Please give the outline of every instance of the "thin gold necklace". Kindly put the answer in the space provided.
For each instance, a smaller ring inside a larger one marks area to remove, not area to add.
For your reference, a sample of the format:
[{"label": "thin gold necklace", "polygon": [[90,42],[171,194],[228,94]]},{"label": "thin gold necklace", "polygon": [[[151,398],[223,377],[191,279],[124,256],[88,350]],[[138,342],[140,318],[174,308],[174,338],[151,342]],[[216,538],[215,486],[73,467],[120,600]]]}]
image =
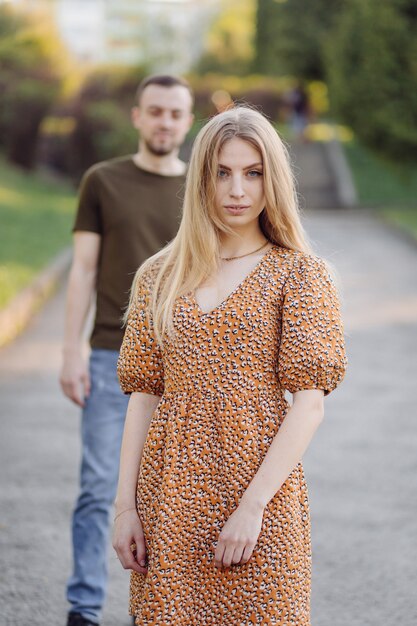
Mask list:
[{"label": "thin gold necklace", "polygon": [[269,243],[269,240],[268,240],[258,248],[257,249],[242,255],[229,257],[219,257],[224,261],[230,261],[240,259],[249,256],[258,252],[265,248]]}]

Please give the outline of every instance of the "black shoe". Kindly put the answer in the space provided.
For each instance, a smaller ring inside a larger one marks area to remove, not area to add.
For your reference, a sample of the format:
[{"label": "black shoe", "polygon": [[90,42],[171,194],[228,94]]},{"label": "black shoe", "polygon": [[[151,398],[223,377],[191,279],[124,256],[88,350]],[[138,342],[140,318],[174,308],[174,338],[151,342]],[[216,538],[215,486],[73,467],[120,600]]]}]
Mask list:
[{"label": "black shoe", "polygon": [[98,622],[94,622],[87,618],[83,617],[80,613],[70,612],[68,615],[67,626],[99,626]]}]

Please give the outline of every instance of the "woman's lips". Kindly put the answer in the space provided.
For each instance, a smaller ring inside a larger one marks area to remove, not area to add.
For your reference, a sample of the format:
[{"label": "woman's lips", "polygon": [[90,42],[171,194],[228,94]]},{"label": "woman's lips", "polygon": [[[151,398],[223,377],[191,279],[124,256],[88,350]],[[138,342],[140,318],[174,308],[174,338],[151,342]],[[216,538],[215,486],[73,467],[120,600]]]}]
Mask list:
[{"label": "woman's lips", "polygon": [[245,212],[249,207],[248,205],[226,205],[225,208],[227,212],[233,215],[239,215]]}]

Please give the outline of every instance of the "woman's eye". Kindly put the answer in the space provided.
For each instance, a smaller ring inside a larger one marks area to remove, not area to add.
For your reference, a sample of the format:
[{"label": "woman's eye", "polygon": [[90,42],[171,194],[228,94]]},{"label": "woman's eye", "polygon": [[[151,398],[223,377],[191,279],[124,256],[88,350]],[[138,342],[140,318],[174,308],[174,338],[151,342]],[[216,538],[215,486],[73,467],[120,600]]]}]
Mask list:
[{"label": "woman's eye", "polygon": [[226,178],[228,174],[229,173],[225,170],[219,170],[218,173],[218,177],[221,178]]},{"label": "woman's eye", "polygon": [[248,176],[251,177],[258,177],[263,175],[264,174],[260,171],[256,170],[251,170],[249,171],[248,172]]}]

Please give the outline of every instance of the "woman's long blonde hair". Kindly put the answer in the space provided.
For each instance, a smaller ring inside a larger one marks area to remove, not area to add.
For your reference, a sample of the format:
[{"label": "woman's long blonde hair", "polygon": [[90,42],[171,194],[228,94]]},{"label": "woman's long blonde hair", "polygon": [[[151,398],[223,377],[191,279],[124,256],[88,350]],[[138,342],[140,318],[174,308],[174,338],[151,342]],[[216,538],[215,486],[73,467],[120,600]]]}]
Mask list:
[{"label": "woman's long blonde hair", "polygon": [[219,154],[225,142],[236,137],[248,142],[261,154],[263,165],[263,179],[266,204],[259,218],[262,231],[270,242],[288,249],[309,252],[310,248],[300,220],[296,191],[287,150],[274,128],[262,114],[246,106],[236,106],[212,118],[199,132],[194,142],[187,175],[182,218],[178,233],[167,246],[146,261],[139,269],[134,279],[126,318],[134,305],[139,285],[145,273],[152,269],[151,313],[157,338],[161,343],[164,334],[172,329],[172,315],[174,304],[178,297],[194,291],[199,285],[216,271],[219,259],[219,234],[232,232],[217,214],[214,200],[218,171]]}]

